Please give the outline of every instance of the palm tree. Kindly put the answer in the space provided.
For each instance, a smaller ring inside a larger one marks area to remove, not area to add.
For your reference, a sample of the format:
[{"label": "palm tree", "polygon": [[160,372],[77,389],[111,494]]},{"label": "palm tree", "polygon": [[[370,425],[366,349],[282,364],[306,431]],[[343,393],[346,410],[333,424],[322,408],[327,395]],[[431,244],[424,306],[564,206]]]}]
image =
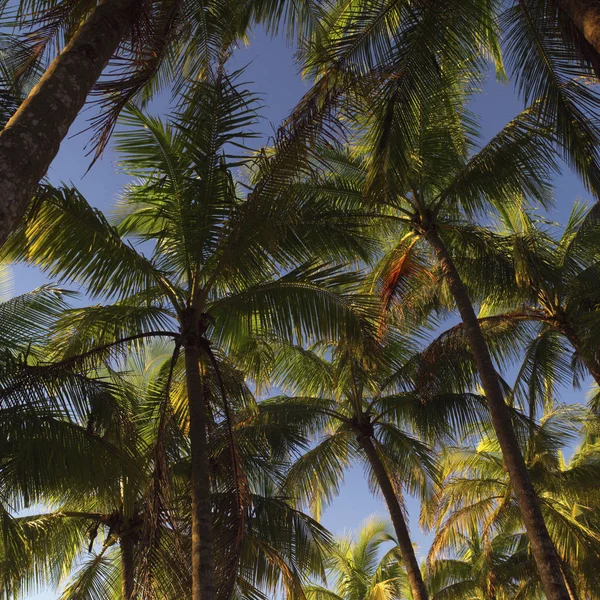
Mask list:
[{"label": "palm tree", "polygon": [[[568,489],[571,485],[582,490],[587,490],[587,497],[583,503],[576,496],[571,500],[573,504],[573,514],[576,518],[587,519],[586,524],[596,532],[598,528],[597,524],[599,517],[597,492],[590,484],[594,478],[598,463],[600,447],[598,443],[599,422],[596,414],[584,423],[583,434],[579,445],[565,466],[567,473],[574,473],[575,477],[567,478],[562,489]],[[573,577],[582,597],[594,600],[598,594],[599,587],[597,570],[598,550],[580,556],[579,563],[573,573]]]},{"label": "palm tree", "polygon": [[[474,144],[472,118],[463,106],[465,90],[455,85],[451,102],[447,93],[415,100],[415,109],[420,116],[421,129],[412,139],[407,134],[403,106],[393,97],[375,98],[363,108],[359,123],[366,131],[355,150],[361,157],[357,159],[343,153],[328,163],[333,174],[320,178],[337,181],[337,197],[345,197],[356,206],[358,172],[363,171],[362,188],[374,210],[384,212],[383,221],[401,224],[396,234],[399,238],[387,278],[393,296],[395,289],[401,290],[410,273],[410,256],[416,246],[425,243],[439,266],[448,290],[459,311],[488,404],[492,420],[532,544],[532,548],[549,599],[568,598],[558,567],[556,552],[548,535],[518,443],[497,373],[479,323],[464,278],[469,268],[469,257],[479,257],[477,264],[481,267],[481,246],[494,255],[490,247],[495,240],[470,222],[488,208],[512,205],[517,197],[525,196],[544,203],[548,200],[549,178],[555,167],[550,141],[537,126],[541,104],[529,108],[511,122],[486,145],[477,152],[470,150]],[[349,217],[359,219],[369,211],[359,206]],[[316,180],[315,193],[319,193],[320,180]]]},{"label": "palm tree", "polygon": [[426,493],[436,479],[435,457],[426,441],[438,442],[455,430],[466,427],[485,411],[481,400],[475,395],[454,393],[450,388],[433,396],[428,403],[422,403],[412,378],[416,357],[408,357],[409,345],[391,330],[388,340],[378,347],[369,344],[361,346],[341,341],[333,344],[320,344],[312,348],[278,347],[270,378],[273,384],[293,394],[271,398],[260,403],[266,419],[288,427],[298,427],[316,437],[316,443],[300,456],[289,472],[286,484],[294,495],[316,508],[336,495],[345,470],[357,459],[365,464],[372,484],[383,495],[390,514],[398,542],[398,546],[414,598],[424,599],[428,597],[411,539],[403,505],[403,488],[415,493]]},{"label": "palm tree", "polygon": [[523,580],[527,581],[535,567],[528,552],[527,538],[522,534],[500,533],[491,539],[487,536],[481,536],[475,529],[470,535],[456,534],[453,543],[453,552],[446,553],[446,557],[438,557],[430,563],[428,571],[428,581],[432,589],[432,599],[437,600],[510,600],[517,598],[531,600],[539,597],[538,590],[528,585],[523,587]]},{"label": "palm tree", "polygon": [[[52,275],[82,284],[90,295],[114,300],[112,304],[75,310],[65,315],[63,329],[57,333],[55,358],[63,365],[80,366],[149,337],[165,337],[175,339],[175,356],[184,348],[191,442],[193,599],[216,597],[207,434],[210,424],[202,373],[219,371],[212,343],[227,351],[256,334],[271,331],[287,339],[333,338],[341,330],[358,333],[364,331],[360,298],[349,299],[346,292],[354,287],[354,275],[314,263],[314,256],[322,252],[341,259],[356,254],[353,232],[334,230],[318,212],[331,210],[296,194],[289,178],[303,175],[284,161],[258,157],[268,168],[253,190],[244,197],[244,181],[236,182],[232,170],[254,165],[252,156],[235,154],[252,135],[251,127],[255,120],[255,101],[248,91],[237,88],[222,64],[212,75],[206,75],[189,98],[187,109],[165,123],[132,107],[124,122],[125,131],[118,136],[124,171],[139,180],[126,189],[115,228],[74,189],[44,186],[33,203],[25,221],[5,249],[13,258],[30,261]],[[138,250],[127,242],[129,237],[144,245]],[[149,259],[140,250],[149,247]],[[225,396],[225,419],[229,420]]]},{"label": "palm tree", "polygon": [[[482,538],[482,553],[489,544],[489,551],[501,550],[506,557],[499,562],[498,582],[504,581],[510,597],[528,598],[528,593],[541,592],[538,576],[526,557],[532,552],[519,538],[523,522],[516,507],[514,490],[505,473],[496,439],[485,437],[475,446],[445,450],[443,484],[438,495],[424,511],[423,520],[436,528],[436,537],[431,548],[430,563],[434,563],[440,555],[464,548],[465,539],[471,544]],[[592,454],[582,453],[569,465],[563,461],[560,450],[576,437],[583,416],[579,407],[556,407],[545,414],[529,438],[525,451],[529,471],[538,492],[545,521],[560,556],[560,568],[565,576],[571,598],[586,597],[586,590],[597,589],[597,574],[589,571],[588,563],[597,561],[600,539],[597,534],[597,495],[591,483],[598,465]],[[524,556],[519,559],[513,555],[515,550]],[[521,596],[512,587],[518,584]],[[473,533],[478,531],[481,535],[475,538]]]},{"label": "palm tree", "polygon": [[[45,414],[41,407],[33,407],[25,431],[20,437],[14,433],[15,424],[5,423],[3,432],[10,441],[3,450],[2,468],[7,493],[15,504],[31,511],[32,506],[44,506],[45,512],[12,518],[10,528],[4,527],[4,533],[12,533],[12,543],[3,545],[1,560],[4,566],[3,590],[14,597],[37,587],[65,585],[61,598],[98,597],[132,599],[134,595],[137,571],[135,558],[148,527],[145,506],[153,490],[156,457],[153,452],[156,442],[151,435],[165,435],[151,420],[154,416],[147,406],[159,396],[153,389],[162,375],[160,355],[148,353],[148,360],[131,360],[125,375],[111,371],[98,381],[104,383],[102,396],[86,395],[87,413],[78,418],[64,414]],[[169,587],[186,591],[188,574],[179,537],[181,527],[173,527],[173,522],[162,523],[161,533],[172,553],[153,565],[154,580],[161,581],[158,566],[169,564]],[[171,436],[169,447],[164,450],[173,457],[178,453]],[[188,485],[179,476],[179,496],[183,497]],[[38,420],[46,427],[34,427]],[[131,367],[146,367],[143,372]]]},{"label": "palm tree", "polygon": [[[308,600],[353,600],[398,599],[411,597],[407,585],[407,577],[399,562],[400,558],[398,549],[386,523],[376,518],[371,518],[362,525],[356,540],[349,537],[337,540],[335,549],[330,555],[328,563],[328,575],[333,581],[332,589],[317,585],[306,586],[305,592]],[[393,545],[386,549],[387,545]]]},{"label": "palm tree", "polygon": [[[191,0],[103,0],[99,2],[78,1],[66,4],[55,0],[20,0],[7,17],[10,27],[16,22],[22,29],[28,51],[20,52],[20,64],[15,74],[18,82],[50,55],[54,46],[61,49],[38,83],[19,107],[0,134],[0,183],[3,199],[0,211],[0,246],[4,242],[25,212],[28,203],[58,150],[61,142],[92,91],[100,94],[101,115],[92,123],[96,131],[97,157],[107,143],[121,109],[135,97],[146,99],[157,89],[170,84],[177,93],[199,77],[239,38],[243,37],[249,22],[260,22],[274,30],[282,19],[286,19],[291,33],[315,25],[317,14],[295,3],[216,0],[202,3]],[[111,59],[114,67],[107,77],[100,79]]]},{"label": "palm tree", "polygon": [[[6,455],[0,468],[7,495],[22,503],[23,482],[37,481],[38,487],[32,487],[26,503],[47,506],[50,510],[41,514],[12,517],[0,553],[3,574],[2,589],[13,597],[36,586],[65,586],[61,598],[174,598],[189,597],[191,573],[187,559],[190,547],[189,508],[184,500],[188,491],[189,447],[185,433],[188,421],[185,413],[183,360],[173,366],[168,342],[143,348],[129,357],[119,370],[104,374],[111,384],[102,398],[88,397],[90,412],[86,422],[69,422],[66,416],[54,416],[53,429],[40,436],[28,430],[11,457]],[[248,497],[244,507],[246,514],[230,589],[224,596],[256,597],[283,584],[293,591],[301,586],[306,576],[320,576],[324,551],[330,547],[329,535],[311,519],[295,510],[269,491],[269,478],[278,467],[265,468],[268,454],[256,458],[253,454],[260,442],[253,429],[252,444],[244,443],[255,406],[235,371],[225,373],[229,398],[236,403],[235,435],[241,471],[246,475]],[[218,569],[231,568],[230,530],[238,537],[237,524],[231,520],[230,484],[225,480],[230,477],[226,428],[220,427],[212,437],[211,459],[216,473],[215,526],[218,532]],[[70,433],[71,445],[61,445],[60,430]],[[2,422],[9,439],[15,438],[10,424]],[[29,414],[30,419],[43,419],[40,409]],[[208,382],[210,390],[219,388],[215,380]],[[72,467],[78,462],[87,467],[83,471]],[[169,397],[165,397],[165,388],[171,378]],[[165,459],[172,464],[168,473],[164,468]]]},{"label": "palm tree", "polygon": [[[102,382],[96,382],[82,374],[47,369],[42,366],[47,355],[45,348],[48,336],[68,306],[66,300],[71,294],[53,286],[47,285],[16,297],[5,298],[8,286],[8,272],[3,265],[0,283],[3,299],[0,305],[0,349],[0,415],[1,443],[0,478],[2,527],[0,591],[8,597],[13,595],[24,572],[23,568],[30,555],[22,548],[23,534],[19,521],[12,513],[28,506],[38,498],[42,489],[67,495],[73,492],[71,485],[83,481],[91,471],[104,476],[116,455],[107,445],[91,443],[85,431],[78,431],[73,426],[73,419],[86,418],[88,404],[84,399],[101,399],[108,390]],[[61,559],[55,555],[52,569],[60,569]],[[64,481],[64,470],[70,473],[70,482]],[[70,548],[64,547],[64,556],[70,556]],[[57,454],[62,454],[63,461],[57,460]],[[89,450],[82,459],[83,448]]]}]

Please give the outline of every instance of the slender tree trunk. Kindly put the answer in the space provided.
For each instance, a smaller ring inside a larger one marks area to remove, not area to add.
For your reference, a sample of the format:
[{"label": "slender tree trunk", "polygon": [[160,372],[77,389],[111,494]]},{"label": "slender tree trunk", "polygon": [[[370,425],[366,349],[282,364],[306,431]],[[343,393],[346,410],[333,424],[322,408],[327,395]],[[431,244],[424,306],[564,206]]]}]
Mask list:
[{"label": "slender tree trunk", "polygon": [[396,534],[400,551],[412,591],[414,600],[427,600],[428,596],[406,522],[394,488],[383,463],[370,437],[361,436],[358,441],[366,456],[368,461],[372,468],[387,505]]},{"label": "slender tree trunk", "polygon": [[558,5],[570,18],[579,31],[583,34],[586,39],[600,55],[600,2],[597,0],[558,0]]},{"label": "slender tree trunk", "polygon": [[[134,587],[135,583],[134,574],[134,541],[129,531],[125,530],[120,539],[120,545],[122,572],[122,594],[123,600],[133,600],[134,596]],[[127,524],[124,526],[127,528]]]},{"label": "slender tree trunk", "polygon": [[532,483],[512,425],[511,419],[493,363],[478,320],[465,287],[448,252],[435,227],[431,227],[425,234],[426,239],[432,248],[441,267],[446,281],[452,293],[460,313],[475,360],[490,412],[493,425],[502,451],[503,457],[531,545],[532,552],[548,600],[570,600],[561,569],[560,561],[545,524],[537,495]]},{"label": "slender tree trunk", "polygon": [[185,349],[186,378],[190,419],[190,433],[192,472],[192,600],[216,600],[216,593],[214,559],[214,546],[212,526],[212,513],[210,481],[210,468],[207,437],[207,417],[204,403],[202,382],[199,367],[199,350],[193,342],[186,342]]},{"label": "slender tree trunk", "polygon": [[46,173],[72,123],[83,106],[89,93],[132,24],[139,0],[103,0],[94,10],[86,22],[50,66],[42,78],[9,121],[0,134],[0,245],[2,245],[23,215],[29,201],[35,193],[38,183]]}]

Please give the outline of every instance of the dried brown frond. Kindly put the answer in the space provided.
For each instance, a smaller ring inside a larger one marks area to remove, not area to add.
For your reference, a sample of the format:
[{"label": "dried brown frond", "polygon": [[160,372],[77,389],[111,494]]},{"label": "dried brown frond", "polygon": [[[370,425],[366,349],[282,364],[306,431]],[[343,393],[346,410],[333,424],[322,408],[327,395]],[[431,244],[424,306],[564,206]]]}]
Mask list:
[{"label": "dried brown frond", "polygon": [[62,47],[66,44],[96,6],[96,0],[61,0],[43,11],[30,14],[19,14],[16,21],[24,32],[23,42],[29,49],[29,53],[18,74],[19,78],[25,78],[37,64],[45,60],[50,61],[59,53]]},{"label": "dried brown frond", "polygon": [[409,278],[425,271],[423,264],[420,261],[416,260],[415,251],[416,240],[407,247],[398,249],[401,251],[394,258],[389,265],[384,277],[380,294],[383,302],[383,310],[384,314],[388,312],[393,302],[401,300]]},{"label": "dried brown frond", "polygon": [[[170,398],[170,394],[175,366],[180,352],[180,346],[178,343],[171,358],[164,390],[164,401],[161,405],[155,443],[152,450],[153,462],[152,484],[145,497],[143,509],[143,526],[139,549],[140,557],[138,575],[136,582],[136,597],[143,599],[156,597],[154,569],[160,569],[160,554],[168,545],[169,551],[176,560],[172,571],[174,575],[176,565],[185,570],[188,560],[183,541],[184,534],[178,520],[173,513],[174,502],[170,468],[165,445],[168,427],[172,424],[173,420]],[[168,531],[168,540],[163,539]]]},{"label": "dried brown frond", "polygon": [[251,503],[251,493],[247,478],[241,467],[239,453],[233,434],[233,426],[226,389],[217,358],[207,342],[205,349],[210,361],[217,380],[223,406],[223,411],[230,457],[229,472],[225,478],[231,482],[231,490],[223,496],[228,503],[232,501],[232,506],[225,506],[225,512],[229,518],[220,525],[225,525],[225,529],[219,528],[219,536],[216,544],[219,549],[218,555],[226,558],[217,564],[217,586],[221,590],[220,597],[230,598],[233,592],[237,577],[238,566],[244,538],[246,519]]},{"label": "dried brown frond", "polygon": [[94,133],[90,142],[90,154],[94,152],[90,168],[102,154],[111,136],[121,112],[126,105],[142,93],[159,71],[167,57],[170,45],[177,38],[182,20],[182,0],[173,0],[169,2],[145,2],[140,4],[140,13],[134,24],[131,34],[121,45],[119,52],[110,62],[110,75],[103,78],[97,83],[92,93],[97,99],[98,114],[90,120],[89,130]]}]

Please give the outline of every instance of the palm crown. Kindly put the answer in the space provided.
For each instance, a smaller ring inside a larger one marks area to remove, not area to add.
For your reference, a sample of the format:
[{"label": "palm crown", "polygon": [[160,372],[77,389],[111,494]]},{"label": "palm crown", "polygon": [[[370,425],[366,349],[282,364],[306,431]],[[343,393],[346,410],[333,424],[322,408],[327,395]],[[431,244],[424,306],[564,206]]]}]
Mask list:
[{"label": "palm crown", "polygon": [[[70,311],[56,331],[56,358],[71,366],[89,365],[155,335],[175,339],[174,360],[184,347],[189,407],[194,508],[193,527],[204,528],[201,544],[199,531],[192,534],[195,573],[199,573],[201,553],[207,595],[213,594],[210,510],[210,468],[206,436],[210,424],[204,404],[203,371],[213,372],[221,380],[215,345],[231,350],[244,344],[251,335],[266,332],[297,340],[312,336],[327,339],[342,331],[354,335],[364,332],[367,303],[347,293],[355,286],[353,274],[337,273],[335,266],[315,266],[314,253],[327,251],[333,257],[355,256],[352,230],[335,232],[320,215],[328,212],[326,204],[316,208],[299,195],[281,211],[279,200],[293,188],[291,177],[300,177],[280,155],[273,161],[267,156],[240,155],[256,117],[254,98],[233,84],[223,65],[197,85],[186,110],[165,124],[132,108],[119,139],[123,170],[139,179],[125,191],[115,227],[74,189],[44,187],[32,205],[27,220],[8,245],[6,252],[39,265],[53,275],[81,283],[90,295],[111,299],[114,303]],[[248,195],[241,194],[245,182],[234,179],[234,170],[253,165],[256,160],[269,166]],[[225,386],[221,385],[221,409],[226,422],[231,422]],[[140,242],[140,251],[126,241],[128,237]],[[150,258],[141,253],[141,249],[149,248]],[[231,460],[237,462],[232,448]]]},{"label": "palm crown", "polygon": [[[552,229],[517,207],[501,215],[501,234],[509,236],[516,283],[523,293],[523,303],[514,305],[511,312],[504,315],[507,322],[516,325],[523,319],[538,322],[537,341],[538,368],[543,371],[545,366],[548,380],[566,370],[560,366],[559,354],[560,340],[568,343],[575,352],[570,367],[574,370],[576,384],[584,371],[589,372],[598,384],[600,377],[596,350],[593,339],[596,326],[598,301],[595,284],[597,267],[595,261],[598,234],[596,210],[576,205],[573,209],[564,230],[557,240]],[[495,308],[492,303],[488,310],[493,313]]]},{"label": "palm crown", "polygon": [[364,463],[371,485],[383,495],[392,519],[402,557],[415,598],[426,598],[427,594],[404,517],[404,489],[413,494],[426,494],[435,483],[437,470],[429,443],[438,443],[486,413],[482,399],[472,394],[458,393],[450,387],[436,394],[423,403],[414,381],[420,356],[410,356],[410,342],[398,336],[396,330],[388,330],[385,342],[357,345],[347,341],[331,345],[317,345],[309,350],[296,347],[279,348],[272,369],[272,382],[293,394],[269,399],[260,404],[265,418],[288,427],[297,427],[316,436],[315,442],[292,466],[285,482],[294,495],[320,512],[321,506],[337,494],[345,470],[357,460]]},{"label": "palm crown", "polygon": [[[406,228],[397,247],[386,286],[391,291],[408,279],[411,269],[410,255],[416,245],[424,242],[433,255],[460,313],[508,470],[517,495],[546,592],[550,598],[564,598],[567,594],[558,565],[558,558],[548,534],[520,448],[498,374],[474,309],[468,283],[469,266],[481,266],[481,246],[486,246],[490,255],[490,238],[464,222],[493,207],[510,206],[516,197],[524,196],[544,203],[548,200],[549,176],[555,167],[550,135],[540,124],[541,103],[536,104],[519,115],[478,152],[473,152],[468,113],[464,110],[465,86],[454,80],[437,95],[414,99],[419,126],[415,133],[407,129],[402,106],[395,97],[369,97],[357,120],[358,126],[365,123],[357,153],[363,156],[364,167],[352,171],[366,174],[361,188],[368,203],[381,213],[382,219],[403,224]],[[345,177],[345,170],[338,165],[347,161],[332,162],[331,170],[341,183],[338,195],[356,202],[356,179]],[[489,264],[491,275],[503,276],[502,261]],[[461,269],[461,257],[467,269]],[[396,240],[402,235],[401,229],[396,234]]]},{"label": "palm crown", "polygon": [[[539,580],[531,562],[526,539],[521,539],[522,525],[502,463],[497,441],[485,437],[473,447],[448,449],[443,460],[444,483],[437,495],[424,510],[423,520],[436,528],[436,536],[431,550],[430,561],[434,570],[439,570],[439,578],[444,578],[444,559],[439,565],[435,562],[454,550],[460,553],[473,543],[479,544],[482,558],[490,551],[487,559],[497,563],[497,570],[490,568],[497,580],[498,594],[502,588],[505,594],[527,597],[541,591]],[[595,532],[596,511],[587,504],[590,497],[587,482],[596,467],[594,445],[575,454],[571,464],[565,463],[561,450],[577,436],[578,430],[585,422],[581,408],[576,406],[549,406],[535,431],[531,433],[525,451],[530,472],[540,497],[545,520],[561,557],[562,566],[572,593],[587,594],[596,587],[595,574],[589,571],[587,565],[598,552],[598,538]],[[486,589],[482,582],[489,581],[485,569],[470,583],[476,588]],[[446,556],[449,560],[447,575],[452,580],[452,556]],[[467,589],[466,581],[456,590]]]},{"label": "palm crown", "polygon": [[398,548],[394,546],[394,539],[385,523],[373,518],[364,523],[355,540],[349,537],[337,540],[336,546],[328,560],[328,574],[331,579],[331,588],[314,585],[306,588],[306,597],[310,600],[371,600],[377,598],[408,598],[409,594],[406,575],[400,565]]}]

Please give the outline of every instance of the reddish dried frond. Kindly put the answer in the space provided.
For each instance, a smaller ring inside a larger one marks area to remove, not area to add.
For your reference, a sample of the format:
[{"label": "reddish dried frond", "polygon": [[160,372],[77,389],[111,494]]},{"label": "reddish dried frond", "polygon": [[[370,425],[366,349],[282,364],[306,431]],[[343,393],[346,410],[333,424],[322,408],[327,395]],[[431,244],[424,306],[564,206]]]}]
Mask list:
[{"label": "reddish dried frond", "polygon": [[408,292],[412,290],[416,284],[426,279],[433,281],[435,277],[426,264],[422,261],[417,249],[416,241],[407,246],[399,247],[387,266],[383,274],[383,279],[380,291],[380,296],[382,300],[384,313],[388,312],[394,303],[405,303]]}]

